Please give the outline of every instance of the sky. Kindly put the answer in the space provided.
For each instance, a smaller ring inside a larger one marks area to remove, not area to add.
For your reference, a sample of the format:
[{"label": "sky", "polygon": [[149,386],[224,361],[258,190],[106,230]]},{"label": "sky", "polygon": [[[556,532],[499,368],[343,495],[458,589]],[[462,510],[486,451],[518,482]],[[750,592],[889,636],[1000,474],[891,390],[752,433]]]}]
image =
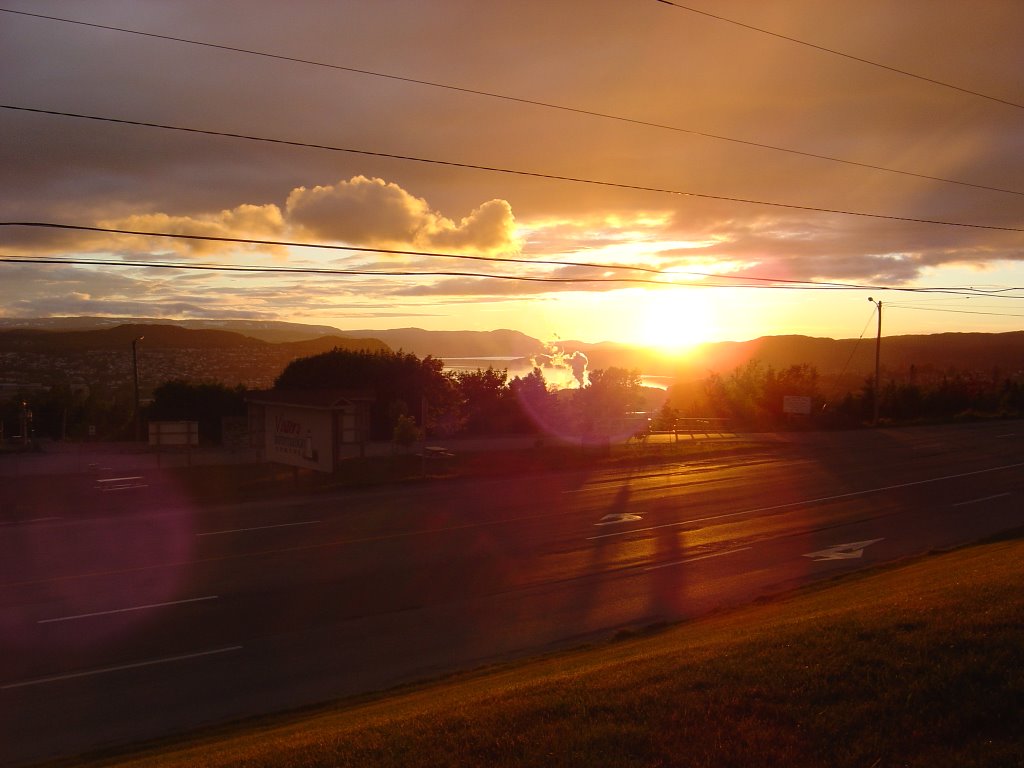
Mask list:
[{"label": "sky", "polygon": [[[676,348],[702,342],[785,334],[848,338],[874,333],[878,300],[883,305],[883,335],[1024,329],[1024,4],[1017,0],[836,0],[688,0],[522,0],[512,3],[448,0],[313,1],[206,0],[0,0],[0,317],[101,316],[281,320],[356,329],[518,330],[543,340],[611,341]],[[111,233],[94,229],[269,241],[275,245]]]}]

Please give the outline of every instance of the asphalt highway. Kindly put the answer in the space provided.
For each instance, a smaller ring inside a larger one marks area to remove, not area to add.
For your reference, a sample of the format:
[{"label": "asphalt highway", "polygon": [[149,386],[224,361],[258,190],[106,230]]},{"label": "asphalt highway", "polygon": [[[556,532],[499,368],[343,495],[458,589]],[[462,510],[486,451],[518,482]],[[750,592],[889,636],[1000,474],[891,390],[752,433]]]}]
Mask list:
[{"label": "asphalt highway", "polygon": [[0,762],[12,765],[173,734],[195,727],[325,701],[554,648],[567,647],[654,623],[683,620],[854,570],[976,540],[1024,525],[1024,423],[1000,423],[921,428],[760,436],[762,448],[737,456],[676,464],[648,463],[612,470],[539,473],[515,478],[440,481],[288,499],[195,508],[171,487],[153,486],[67,496],[54,489],[55,507],[0,521]]}]

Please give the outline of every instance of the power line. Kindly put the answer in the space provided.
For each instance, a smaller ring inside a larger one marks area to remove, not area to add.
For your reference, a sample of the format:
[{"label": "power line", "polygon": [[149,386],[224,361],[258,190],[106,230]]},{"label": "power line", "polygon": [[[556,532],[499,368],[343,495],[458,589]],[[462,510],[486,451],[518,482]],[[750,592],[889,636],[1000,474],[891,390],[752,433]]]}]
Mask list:
[{"label": "power line", "polygon": [[850,354],[840,373],[836,378],[831,391],[830,397],[826,398],[823,406],[823,410],[828,407],[829,402],[835,399],[839,392],[839,385],[845,376],[848,369],[872,320],[874,319],[877,306],[876,306],[867,320],[860,334],[854,343],[851,349]]},{"label": "power line", "polygon": [[579,267],[626,270],[655,274],[665,274],[669,271],[655,268],[632,265],[560,260],[553,260],[461,254],[442,252],[352,246],[337,244],[248,238],[134,230],[118,228],[78,225],[49,222],[20,222],[0,221],[0,226],[43,228],[148,237],[159,237],[184,240],[216,242],[238,244],[351,251],[380,254],[417,256],[497,263],[512,263],[534,265]]},{"label": "power line", "polygon": [[621,277],[551,277],[456,271],[375,270],[354,270],[320,267],[278,267],[251,265],[123,260],[119,259],[91,259],[67,257],[34,257],[0,256],[0,263],[21,263],[47,265],[95,266],[173,270],[186,270],[243,273],[288,274],[334,276],[389,277],[464,277],[512,281],[569,284],[598,283],[613,283],[634,284],[663,287],[786,289],[799,290],[861,290],[861,287],[845,287],[840,285],[818,284],[780,285],[757,283],[742,283],[734,285],[710,284]]},{"label": "power line", "polygon": [[[0,261],[11,263],[26,263],[148,267],[154,264],[166,269],[198,269],[218,271],[352,275],[407,276],[453,276],[492,277],[497,279],[571,283],[576,282],[608,282],[635,283],[665,287],[672,286],[719,288],[748,288],[802,290],[867,290],[922,294],[943,294],[961,296],[992,296],[996,294],[971,287],[931,287],[889,286],[720,274],[582,262],[520,259],[380,248],[368,248],[327,243],[296,242],[233,237],[192,235],[164,232],[154,232],[42,222],[0,222],[0,226],[46,228],[184,240],[316,249],[461,259],[470,259],[475,261],[534,265],[583,267],[606,270],[639,271],[667,277],[681,274],[727,281],[747,281],[742,283],[683,282],[645,278],[598,277],[592,278],[546,278],[478,273],[411,271],[344,270],[321,267],[282,267],[72,258],[68,257],[27,257],[5,256]],[[1001,292],[1023,290],[1018,288],[1007,287],[990,289]],[[1024,296],[1000,296],[1004,298],[1024,298]]]},{"label": "power line", "polygon": [[1010,317],[1024,317],[1024,314],[968,310],[948,309],[929,307],[916,306],[896,303],[887,303],[886,306],[889,310],[895,308],[897,309],[923,311],[952,313],[993,316]]},{"label": "power line", "polygon": [[127,28],[16,10],[0,8],[1,12],[185,44],[293,63],[330,69],[347,73],[379,78],[550,109],[684,134],[837,163],[861,168],[995,192],[1024,196],[1023,191],[920,173],[798,149],[749,140],[620,115],[466,87],[291,56]]},{"label": "power line", "polygon": [[62,257],[20,257],[0,256],[0,262],[86,266],[98,266],[247,273],[332,275],[337,276],[431,277],[467,277],[529,282],[562,283],[622,283],[666,286],[667,282],[650,279],[606,277],[579,277],[575,278],[516,275],[454,271],[374,270],[353,270],[313,267],[280,267],[200,263],[68,258]]},{"label": "power line", "polygon": [[732,19],[669,0],[654,0],[657,2],[681,10],[697,14],[780,39],[881,69],[932,84],[984,99],[1020,109],[1024,109],[1024,104],[1008,100],[926,76],[817,44]]},{"label": "power line", "polygon": [[[561,260],[484,256],[401,249],[375,248],[327,243],[305,242],[147,231],[46,222],[3,222],[0,226],[42,228],[180,240],[312,249],[467,260],[480,262],[588,268],[606,270],[633,271],[670,277],[680,275],[731,281],[741,280],[770,287],[781,285],[804,286],[817,288],[868,289],[881,289],[880,287],[836,282],[799,280],[765,277],[725,275],[712,273],[671,269],[661,269],[631,265]],[[247,271],[286,269],[276,268],[251,267]],[[649,284],[662,285],[679,283],[651,280]],[[308,268],[312,272],[317,272],[320,268]],[[8,257],[9,262],[20,257]],[[293,271],[301,271],[301,268],[289,268]],[[115,265],[124,263],[116,260]]]},{"label": "power line", "polygon": [[672,268],[663,269],[616,263],[585,262],[581,261],[473,255],[444,252],[345,245],[340,244],[277,240],[148,231],[48,222],[26,222],[0,221],[0,226],[42,228],[173,239],[298,248],[307,248],[393,255],[403,255],[497,263],[592,268],[596,269],[630,271],[667,276],[682,275],[723,280],[744,280],[755,283],[824,286],[848,289],[863,289],[884,290],[883,287],[831,281],[817,281],[744,275],[740,276]]},{"label": "power line", "polygon": [[466,169],[478,170],[517,176],[598,186],[615,189],[646,192],[813,212],[883,220],[1010,232],[1024,232],[1024,228],[989,225],[934,219],[890,215],[728,196],[625,183],[484,165],[343,147],[206,129],[37,108],[6,104],[0,104],[0,109],[150,128],[312,149],[322,150]]},{"label": "power line", "polygon": [[[939,308],[957,308],[951,305],[952,299],[945,297],[927,298],[912,300],[907,299],[902,302],[910,307],[916,307],[927,304],[932,306],[943,305]],[[1024,298],[1024,293],[1017,295],[1005,295],[1001,293],[988,293],[982,288],[974,288],[972,285],[971,290],[976,290],[980,293],[960,297],[962,300],[981,299],[1019,299]],[[976,301],[971,301],[970,308],[974,310],[981,309],[1000,309],[1006,304],[983,304]],[[1024,292],[1024,288],[1000,288],[999,291]],[[959,300],[956,305],[961,308],[965,305]]]}]

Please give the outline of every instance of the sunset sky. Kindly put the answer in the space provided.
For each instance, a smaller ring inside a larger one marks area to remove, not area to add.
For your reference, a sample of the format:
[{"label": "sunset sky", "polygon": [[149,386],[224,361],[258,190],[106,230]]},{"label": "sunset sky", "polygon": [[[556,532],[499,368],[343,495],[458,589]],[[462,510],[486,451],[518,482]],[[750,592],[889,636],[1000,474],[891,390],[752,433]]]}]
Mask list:
[{"label": "sunset sky", "polygon": [[[516,329],[539,338],[673,345],[791,333],[846,338],[874,332],[872,298],[883,300],[885,334],[1021,330],[1024,322],[1024,4],[1018,0],[811,1],[693,0],[675,5],[655,0],[385,0],[346,2],[94,0],[0,0],[0,222],[0,317],[85,315],[288,320],[349,329],[415,327],[452,330]],[[51,227],[8,226],[14,222],[374,248],[376,252],[163,238]],[[155,264],[267,267],[276,272],[151,268]],[[17,263],[28,257],[80,263]],[[189,132],[115,121],[174,125]],[[953,288],[950,293],[903,290]]]}]

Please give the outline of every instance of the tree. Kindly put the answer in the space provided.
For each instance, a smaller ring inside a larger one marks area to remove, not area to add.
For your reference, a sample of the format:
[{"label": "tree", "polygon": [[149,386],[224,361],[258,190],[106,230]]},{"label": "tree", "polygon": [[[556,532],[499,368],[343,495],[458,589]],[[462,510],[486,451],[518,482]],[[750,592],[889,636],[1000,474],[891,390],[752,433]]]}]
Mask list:
[{"label": "tree", "polygon": [[289,364],[275,381],[274,389],[339,389],[372,393],[376,397],[370,408],[370,432],[374,439],[391,440],[398,415],[412,416],[422,429],[450,432],[457,426],[454,416],[457,411],[455,391],[450,378],[443,371],[443,361],[428,356],[422,359],[408,352],[347,350],[336,348],[328,352],[298,359]]},{"label": "tree", "polygon": [[548,390],[545,378],[540,368],[534,367],[530,374],[524,377],[515,377],[509,384],[510,393],[517,404],[522,426],[530,431],[551,432],[559,431],[559,422],[556,399]]},{"label": "tree", "polygon": [[407,449],[421,437],[420,430],[416,427],[415,420],[410,416],[402,414],[396,417],[393,432],[392,440],[396,445]]},{"label": "tree", "polygon": [[588,385],[576,391],[575,404],[577,409],[578,427],[582,435],[595,434],[609,436],[623,431],[628,417],[642,408],[643,400],[639,371],[613,367],[591,371]]},{"label": "tree", "polygon": [[453,378],[459,398],[462,416],[462,431],[474,435],[502,433],[515,430],[522,423],[512,390],[508,381],[507,371],[497,371],[490,367],[486,370],[466,371],[454,372]]},{"label": "tree", "polygon": [[775,428],[784,423],[786,416],[783,411],[783,399],[788,395],[818,398],[818,374],[815,368],[805,364],[793,365],[778,373],[772,366],[763,369],[759,360],[751,360],[745,366],[736,368],[726,379],[716,373],[709,376],[705,381],[704,392],[707,402],[710,416],[729,418],[739,425],[761,428]]}]

